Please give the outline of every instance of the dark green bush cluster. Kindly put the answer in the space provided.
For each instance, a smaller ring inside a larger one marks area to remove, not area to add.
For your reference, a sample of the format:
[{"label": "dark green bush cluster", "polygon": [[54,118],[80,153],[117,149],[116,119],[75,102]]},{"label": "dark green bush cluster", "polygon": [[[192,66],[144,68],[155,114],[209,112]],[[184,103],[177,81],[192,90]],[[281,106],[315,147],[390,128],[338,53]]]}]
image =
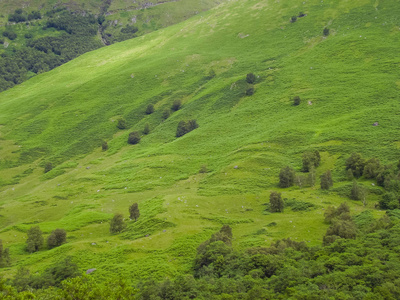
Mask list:
[{"label": "dark green bush cluster", "polygon": [[[383,187],[386,191],[378,202],[381,209],[395,209],[400,207],[400,164],[396,165],[381,165],[379,159],[373,158],[366,160],[358,153],[352,153],[350,157],[346,161],[346,168],[349,178],[353,177],[358,178],[362,176],[367,179],[375,179],[378,186]],[[350,197],[355,200],[361,200],[365,201],[365,197],[367,191],[356,183],[353,183],[353,186]]]},{"label": "dark green bush cluster", "polygon": [[138,131],[134,131],[130,133],[128,137],[128,143],[131,144],[138,144],[140,142],[141,138],[140,133]]},{"label": "dark green bush cluster", "polygon": [[14,32],[10,30],[7,30],[3,32],[3,36],[9,38],[11,40],[15,40],[17,38],[17,34]]},{"label": "dark green bush cluster", "polygon": [[275,212],[283,212],[284,210],[284,201],[282,200],[281,193],[279,193],[274,191],[270,193],[269,201],[270,203],[270,212],[274,213]]},{"label": "dark green bush cluster", "polygon": [[180,137],[197,128],[198,128],[198,125],[196,120],[194,119],[190,120],[183,120],[178,123],[176,134],[176,137]]},{"label": "dark green bush cluster", "polygon": [[279,179],[279,186],[283,188],[287,188],[288,187],[293,186],[295,178],[295,173],[294,169],[288,166],[286,166],[280,170]]},{"label": "dark green bush cluster", "polygon": [[316,168],[317,167],[320,165],[321,158],[318,150],[314,150],[316,151],[308,151],[303,154],[302,159],[302,171],[305,172],[309,172],[312,167]]},{"label": "dark green bush cluster", "polygon": [[354,222],[350,216],[350,211],[349,207],[346,203],[342,203],[337,209],[331,206],[327,208],[324,215],[325,217],[325,222],[329,223],[330,225],[323,239],[324,244],[329,244],[340,238],[350,239],[354,239],[357,233],[357,229]]},{"label": "dark green bush cluster", "polygon": [[0,268],[6,267],[10,265],[10,261],[9,248],[5,248],[4,250],[2,240],[0,240]]}]

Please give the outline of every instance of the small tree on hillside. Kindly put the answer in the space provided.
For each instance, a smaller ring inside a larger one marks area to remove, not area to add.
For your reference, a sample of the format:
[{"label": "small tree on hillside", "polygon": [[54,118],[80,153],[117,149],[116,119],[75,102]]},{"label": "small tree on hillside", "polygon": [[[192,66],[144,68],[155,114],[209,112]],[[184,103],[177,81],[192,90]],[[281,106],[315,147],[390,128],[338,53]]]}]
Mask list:
[{"label": "small tree on hillside", "polygon": [[130,219],[134,219],[135,221],[139,218],[140,214],[139,210],[138,205],[137,203],[134,203],[129,207]]},{"label": "small tree on hillside", "polygon": [[150,133],[150,127],[149,123],[146,123],[143,130],[143,134],[145,134],[146,135]]},{"label": "small tree on hillside", "polygon": [[152,114],[154,111],[154,105],[153,104],[149,104],[146,109],[146,114]]},{"label": "small tree on hillside", "polygon": [[45,165],[44,169],[44,173],[46,173],[52,170],[53,168],[53,166],[51,162],[47,162]]},{"label": "small tree on hillside", "polygon": [[0,241],[0,268],[5,267],[10,265],[10,259],[9,252],[9,248],[3,249],[3,244],[1,239]]},{"label": "small tree on hillside", "polygon": [[328,36],[330,32],[329,28],[324,28],[323,30],[323,34],[324,36]]},{"label": "small tree on hillside", "polygon": [[32,252],[31,253],[39,251],[39,250],[42,246],[44,242],[43,236],[42,235],[42,231],[41,231],[39,226],[33,226],[28,230],[27,235],[27,239],[26,244],[27,242],[27,248],[28,252]]},{"label": "small tree on hillside", "polygon": [[175,100],[172,105],[171,109],[174,111],[178,111],[181,107],[181,101],[179,100]]},{"label": "small tree on hillside", "polygon": [[354,177],[358,178],[362,175],[364,168],[365,164],[365,160],[361,157],[361,154],[357,153],[352,153],[350,157],[346,160],[346,170],[351,169],[353,173]]},{"label": "small tree on hillside", "polygon": [[318,150],[314,150],[316,151],[308,151],[304,153],[303,152],[302,161],[302,171],[304,172],[308,172],[312,166],[316,168],[317,167],[319,166],[321,158]]},{"label": "small tree on hillside", "polygon": [[134,131],[129,134],[128,141],[129,144],[137,144],[139,143],[141,139],[140,134],[138,131]]},{"label": "small tree on hillside", "polygon": [[350,195],[350,198],[353,200],[361,200],[365,201],[366,200],[362,198],[364,198],[366,194],[365,190],[362,186],[358,185],[357,181],[355,180],[354,179]]},{"label": "small tree on hillside", "polygon": [[366,163],[363,170],[363,177],[369,179],[376,178],[377,176],[383,168],[381,167],[379,159],[375,158],[371,158],[373,159],[369,159]]},{"label": "small tree on hillside", "polygon": [[247,74],[246,79],[247,83],[252,84],[254,84],[256,80],[256,76],[252,73],[248,73],[250,74]]},{"label": "small tree on hillside", "polygon": [[275,212],[283,212],[284,208],[284,203],[281,197],[281,194],[277,192],[274,191],[270,193],[269,201],[270,199],[270,212],[274,213]]},{"label": "small tree on hillside", "polygon": [[292,16],[290,22],[293,23],[297,21],[297,16]]},{"label": "small tree on hillside", "polygon": [[168,119],[171,113],[171,110],[169,109],[165,109],[162,114],[162,118],[165,120]]},{"label": "small tree on hillside", "polygon": [[66,242],[67,233],[66,232],[64,229],[57,229],[53,231],[52,232],[48,237],[47,242],[47,244],[50,249],[61,245]]},{"label": "small tree on hillside", "polygon": [[294,106],[298,106],[300,104],[301,100],[299,96],[295,96],[293,99],[293,104]]},{"label": "small tree on hillside", "polygon": [[115,234],[121,232],[125,227],[125,223],[122,214],[116,213],[118,214],[115,214],[110,223],[110,232],[111,234]]},{"label": "small tree on hillside", "polygon": [[178,123],[176,134],[176,137],[180,137],[193,130],[199,127],[196,120],[194,119],[191,120],[186,120],[188,121],[183,120]]},{"label": "small tree on hillside", "polygon": [[332,171],[328,170],[323,174],[321,175],[321,179],[320,186],[321,184],[321,189],[327,190],[331,187],[333,186],[333,182],[331,172]]},{"label": "small tree on hillside", "polygon": [[279,186],[283,188],[293,186],[295,178],[295,173],[294,169],[288,166],[282,168],[279,175]]},{"label": "small tree on hillside", "polygon": [[117,122],[117,128],[122,129],[126,129],[127,125],[126,127],[126,123],[125,119],[121,118],[119,118]]},{"label": "small tree on hillside", "polygon": [[105,141],[103,141],[102,146],[102,151],[107,151],[108,149],[108,143]]}]

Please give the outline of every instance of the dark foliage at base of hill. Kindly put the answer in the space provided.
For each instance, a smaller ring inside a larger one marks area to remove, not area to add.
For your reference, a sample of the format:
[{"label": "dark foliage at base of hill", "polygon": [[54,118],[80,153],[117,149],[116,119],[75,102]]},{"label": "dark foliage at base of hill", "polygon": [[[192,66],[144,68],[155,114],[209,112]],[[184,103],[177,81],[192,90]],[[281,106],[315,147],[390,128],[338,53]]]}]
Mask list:
[{"label": "dark foliage at base of hill", "polygon": [[64,33],[58,36],[49,36],[27,41],[26,47],[2,54],[0,58],[0,91],[5,90],[28,79],[33,75],[43,73],[63,64],[87,52],[102,47],[100,41],[96,40],[97,26],[96,20],[92,15],[84,16],[75,15],[65,11],[62,11],[47,22],[45,28],[52,27]]},{"label": "dark foliage at base of hill", "polygon": [[[299,242],[288,239],[278,240],[269,247],[250,248],[244,251],[236,251],[231,245],[232,233],[230,227],[225,225],[222,229],[198,247],[197,254],[194,259],[193,274],[182,274],[162,282],[151,280],[139,283],[136,288],[125,283],[105,287],[86,276],[66,280],[57,284],[62,289],[34,290],[37,295],[52,295],[57,299],[67,299],[66,295],[77,298],[89,291],[99,299],[106,299],[106,289],[117,293],[124,299],[289,299],[400,299],[400,258],[398,252],[400,245],[400,210],[392,210],[379,220],[374,219],[371,212],[367,211],[347,221],[357,225],[357,238],[338,238],[333,242],[324,246],[308,247],[305,242]],[[10,295],[17,295],[16,289],[2,282],[2,289],[7,291]],[[336,210],[342,215],[346,215],[347,211],[339,211],[342,206]],[[17,282],[16,287],[21,290],[21,285]],[[27,285],[23,289],[30,289]],[[42,287],[48,286],[42,283]]]}]

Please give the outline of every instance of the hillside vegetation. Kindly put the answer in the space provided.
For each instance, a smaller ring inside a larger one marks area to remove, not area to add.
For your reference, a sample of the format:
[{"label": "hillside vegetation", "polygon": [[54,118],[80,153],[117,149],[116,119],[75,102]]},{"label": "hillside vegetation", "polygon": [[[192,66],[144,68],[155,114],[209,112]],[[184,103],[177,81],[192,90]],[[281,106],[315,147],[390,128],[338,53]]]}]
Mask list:
[{"label": "hillside vegetation", "polygon": [[[328,207],[347,202],[352,216],[367,216],[372,229],[363,231],[376,237],[373,230],[393,228],[388,234],[397,235],[398,221],[374,221],[384,216],[382,198],[389,190],[398,203],[398,176],[390,177],[391,183],[381,187],[374,177],[361,176],[357,181],[367,195],[359,200],[350,200],[352,183],[346,170],[346,161],[354,151],[366,159],[377,158],[388,173],[396,171],[400,154],[398,134],[400,124],[399,107],[400,72],[398,50],[400,35],[399,6],[393,1],[247,1],[230,1],[179,24],[87,53],[57,68],[33,78],[0,94],[0,200],[0,233],[4,248],[8,246],[12,264],[0,270],[5,277],[12,278],[20,266],[41,273],[56,262],[72,255],[80,271],[97,268],[91,275],[97,283],[120,277],[132,283],[151,277],[157,280],[193,273],[198,246],[225,225],[232,227],[231,245],[239,251],[255,247],[267,247],[279,239],[290,238],[296,251],[321,244],[330,223],[323,220]],[[317,150],[320,154],[320,162],[315,171],[316,184],[283,188],[278,185],[280,170],[288,165],[301,175],[303,153]],[[26,249],[27,231],[38,224],[46,237],[58,227],[67,230],[67,242],[52,249],[45,247],[30,255]],[[269,196],[272,191],[279,192],[287,205],[283,212],[270,213]],[[110,235],[110,221],[116,213],[122,213],[127,225],[120,233]],[[332,172],[333,186],[326,190],[320,190],[320,175]],[[137,202],[141,213],[137,221],[129,221],[129,207]],[[216,277],[236,268],[228,263],[218,274],[209,271],[208,275]],[[276,293],[290,292],[288,287],[276,288]],[[133,132],[139,132],[140,141],[133,142]],[[359,237],[368,249],[368,237]],[[359,235],[363,233],[361,222],[357,223]],[[180,121],[184,134],[177,134]],[[336,252],[336,245],[323,253]],[[180,108],[171,109],[178,99]],[[294,101],[295,96],[300,96],[300,104]]]}]

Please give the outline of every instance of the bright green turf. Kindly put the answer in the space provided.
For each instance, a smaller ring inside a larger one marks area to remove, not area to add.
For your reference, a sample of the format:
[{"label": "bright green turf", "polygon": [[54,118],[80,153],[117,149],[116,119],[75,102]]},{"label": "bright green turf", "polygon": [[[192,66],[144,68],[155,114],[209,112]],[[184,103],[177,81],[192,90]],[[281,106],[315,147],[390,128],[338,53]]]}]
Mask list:
[{"label": "bright green turf", "polygon": [[[398,48],[400,44],[399,7],[394,1],[298,1],[248,1],[229,2],[178,25],[86,54],[50,72],[35,77],[19,86],[0,94],[1,180],[1,240],[12,249],[13,267],[3,271],[10,277],[18,266],[30,266],[32,270],[44,269],[48,264],[68,254],[76,255],[81,269],[98,268],[94,276],[100,280],[119,275],[134,279],[152,276],[159,278],[189,270],[196,247],[223,224],[232,225],[235,245],[240,248],[269,244],[272,240],[288,237],[314,245],[319,244],[327,226],[323,221],[324,208],[347,201],[355,215],[365,209],[360,202],[350,200],[340,192],[350,183],[345,180],[344,161],[351,152],[359,151],[366,157],[378,157],[385,163],[395,163],[399,157],[399,102],[400,74]],[[320,190],[318,184],[313,188],[277,189],[277,179],[280,168],[288,164],[300,171],[302,152],[317,148],[322,154],[322,164],[317,170],[317,175],[334,168],[334,190],[328,193]],[[33,224],[39,224],[46,234],[59,227],[68,229],[68,243],[59,248],[28,255],[24,249],[26,230]],[[318,205],[317,209],[307,212],[292,212],[289,208],[282,214],[264,213],[270,190],[279,190],[285,198],[306,201]],[[128,225],[128,231],[116,236],[110,236],[108,221],[116,211],[128,215],[128,206],[137,201],[141,212],[140,222]],[[181,119],[197,119],[199,128],[180,138],[175,138],[176,126]],[[153,131],[134,146],[126,144],[129,131],[142,129],[147,122]],[[254,96],[244,97],[246,75],[250,71],[258,76]],[[184,107],[162,122],[162,111],[176,99],[181,99]],[[364,181],[364,185],[371,188],[367,205],[377,217],[383,213],[373,209],[379,197],[373,193],[372,181]],[[123,115],[130,129],[117,130],[115,121]],[[47,160],[57,167],[43,176],[43,166]],[[290,100],[295,94],[303,98],[300,106],[294,107]],[[289,22],[290,17],[301,12],[308,14],[294,23]],[[154,104],[156,112],[148,116],[144,113],[148,103]],[[100,152],[101,140],[107,140],[110,148],[107,152]],[[324,39],[321,32],[326,25],[332,33]],[[198,174],[201,165],[207,165],[208,173]],[[212,68],[218,74],[212,79],[206,78]],[[278,226],[267,226],[275,221]]]}]

